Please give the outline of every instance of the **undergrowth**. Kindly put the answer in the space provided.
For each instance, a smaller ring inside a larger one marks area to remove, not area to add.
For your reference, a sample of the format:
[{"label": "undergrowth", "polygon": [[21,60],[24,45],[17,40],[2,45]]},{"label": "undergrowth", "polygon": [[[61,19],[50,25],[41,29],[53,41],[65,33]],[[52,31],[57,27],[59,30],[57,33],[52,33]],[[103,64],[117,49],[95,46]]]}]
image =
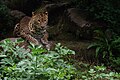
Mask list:
[{"label": "undergrowth", "polygon": [[[5,41],[0,43],[1,48],[0,53],[0,79],[7,80],[82,80],[88,80],[109,79],[113,80],[114,79],[120,79],[120,74],[115,72],[110,71],[104,66],[91,66],[88,64],[87,64],[80,62],[73,62],[76,60],[71,61],[72,59],[68,56],[75,55],[75,52],[63,46],[59,43],[58,43],[53,51],[48,51],[41,46],[36,46],[32,44],[29,47],[30,51],[16,45],[20,42],[22,42],[22,40],[18,40],[14,42],[13,42],[9,40],[5,40]],[[78,68],[74,66],[78,66],[79,64],[79,68]]]},{"label": "undergrowth", "polygon": [[120,71],[120,67],[119,69],[120,63],[120,37],[112,31],[108,29],[109,30],[104,31],[104,32],[99,30],[95,30],[95,32],[97,35],[95,38],[95,42],[94,42],[90,45],[89,45],[88,49],[93,48],[95,49],[96,53],[96,57],[99,61],[100,63],[104,63],[106,65],[112,67],[110,68],[115,68],[116,71]]}]

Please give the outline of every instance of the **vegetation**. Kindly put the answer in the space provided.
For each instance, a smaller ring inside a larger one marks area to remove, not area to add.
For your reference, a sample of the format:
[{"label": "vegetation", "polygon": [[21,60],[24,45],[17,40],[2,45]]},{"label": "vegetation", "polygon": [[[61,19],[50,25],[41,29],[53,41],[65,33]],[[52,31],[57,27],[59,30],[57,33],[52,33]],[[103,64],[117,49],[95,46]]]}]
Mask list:
[{"label": "vegetation", "polygon": [[[82,80],[80,79],[85,80],[119,80],[120,78],[120,74],[116,72],[109,71],[106,67],[102,65],[103,66],[90,66],[87,64],[83,63],[81,64],[82,66],[82,70],[84,66],[85,70],[85,71],[80,70],[82,71],[78,73],[78,75],[77,80]],[[89,66],[89,67],[88,68],[88,66]]]},{"label": "vegetation", "polygon": [[60,45],[60,43],[56,44],[55,50],[53,51],[48,51],[44,49],[40,46],[36,46],[32,44],[28,47],[32,50],[31,51],[30,53],[28,50],[23,49],[23,48],[16,45],[17,44],[23,41],[20,39],[14,42],[10,41],[11,40],[6,40],[0,44],[1,47],[2,45],[3,50],[1,50],[0,59],[1,59],[0,64],[1,64],[0,71],[0,79],[13,80],[24,80],[22,79],[29,80],[39,80],[39,79],[43,80],[47,79],[48,80],[54,80],[52,79],[59,80],[68,80],[73,79],[71,80],[77,79],[75,80],[84,79],[89,79],[87,80],[96,79],[120,79],[120,74],[111,71],[107,71],[106,67],[102,66],[99,66],[89,67],[89,65],[84,63],[81,63],[80,66],[83,66],[86,70],[83,71],[82,69],[77,71],[77,68],[75,68],[75,64],[70,63],[70,57],[67,56],[74,55],[75,53],[75,52],[67,48]]},{"label": "vegetation", "polygon": [[[120,67],[119,69],[120,63],[120,23],[119,25],[120,19],[120,0],[70,0],[70,1],[75,4],[70,4],[67,6],[63,6],[67,9],[70,5],[70,8],[77,8],[81,10],[79,11],[87,12],[87,16],[89,20],[100,23],[102,24],[102,28],[99,30],[94,30],[96,31],[92,32],[96,34],[94,40],[92,44],[88,46],[88,50],[89,49],[93,48],[95,50],[96,60],[99,61],[98,65],[88,64],[87,64],[77,60],[70,57],[75,56],[75,52],[61,45],[60,43],[56,44],[55,50],[49,51],[45,49],[40,46],[42,45],[36,46],[32,44],[31,43],[27,50],[22,47],[19,47],[18,44],[24,40],[20,39],[13,42],[9,40],[5,40],[5,41],[0,43],[0,80],[120,80]],[[0,0],[0,39],[2,38],[1,34],[5,34],[9,29],[13,29],[14,25],[16,21],[13,21],[13,17],[11,17],[10,12],[11,10],[15,9],[20,10],[26,14],[27,15],[31,15],[31,12],[36,10],[39,6],[43,6],[48,3],[55,3],[65,2],[65,1],[69,2],[69,0],[9,0],[5,0],[6,2],[3,0]],[[50,15],[54,16],[50,10],[51,9],[47,9],[50,11]],[[61,23],[62,26],[65,27],[64,24]],[[55,15],[56,20],[58,16]],[[34,4],[36,6],[31,6]],[[54,35],[60,35],[58,34],[60,33],[56,34]],[[63,16],[63,14],[60,16],[59,17]],[[54,11],[54,7],[52,10]]]},{"label": "vegetation", "polygon": [[96,57],[100,63],[104,63],[106,65],[116,69],[118,71],[120,71],[119,67],[117,66],[120,66],[120,40],[120,36],[118,36],[120,33],[120,23],[119,25],[120,19],[120,4],[119,6],[120,1],[118,0],[115,1],[111,0],[73,0],[75,1],[71,1],[75,4],[75,6],[83,11],[87,12],[89,14],[87,15],[89,19],[93,20],[93,21],[101,23],[103,27],[99,30],[95,30],[95,32],[97,35],[95,38],[95,42],[94,42],[87,48],[95,48],[96,52]]},{"label": "vegetation", "polygon": [[[63,59],[68,55],[73,54],[75,54],[75,52],[66,48],[63,47],[59,44],[56,45],[55,51],[48,51],[48,52],[44,49],[40,46],[34,46],[32,43],[30,47],[31,51],[32,52],[28,52],[28,51],[24,49],[19,47],[20,46],[15,46],[15,43],[10,41],[11,40],[7,40],[3,42],[5,43],[1,43],[1,45],[4,49],[5,50],[1,51],[1,55],[6,55],[6,58],[4,58],[0,61],[4,64],[1,65],[0,72],[1,75],[0,78],[10,80],[24,80],[22,79],[28,80],[47,79],[51,80],[55,79],[60,80],[62,79],[67,80],[72,79],[70,78],[74,77],[76,69],[75,68],[75,67]],[[47,54],[45,53],[47,52]]]},{"label": "vegetation", "polygon": [[107,65],[111,65],[111,67],[115,67],[116,69],[114,70],[120,70],[118,66],[120,66],[119,59],[120,61],[120,53],[119,55],[120,51],[120,37],[115,34],[111,31],[109,30],[105,30],[107,31],[103,32],[99,30],[95,30],[95,31],[98,36],[94,38],[97,40],[89,46],[88,49],[93,48],[97,49],[96,50],[96,57],[99,58],[99,61],[104,61],[105,64],[107,62],[106,66]]},{"label": "vegetation", "polygon": [[110,35],[109,33],[107,32],[111,30],[106,30],[106,32],[105,33],[101,31],[97,30],[95,30],[96,34],[99,34],[97,35],[99,36],[94,38],[98,41],[94,43],[87,48],[95,47],[96,49],[96,57],[101,56],[102,54],[102,58],[109,58],[109,59],[113,56],[115,56],[115,51],[118,52],[120,52],[120,37],[116,36],[115,37],[115,33],[112,37],[112,31]]},{"label": "vegetation", "polygon": [[93,20],[102,22],[103,23],[107,24],[108,25],[104,27],[108,27],[114,30],[114,33],[115,31],[118,35],[120,33],[119,30],[120,32],[120,27],[119,27],[120,25],[119,26],[120,19],[120,4],[119,6],[120,1],[118,0],[115,1],[111,0],[76,0],[72,1],[76,6],[77,7],[84,11],[86,11],[89,15],[87,16],[93,19]]}]

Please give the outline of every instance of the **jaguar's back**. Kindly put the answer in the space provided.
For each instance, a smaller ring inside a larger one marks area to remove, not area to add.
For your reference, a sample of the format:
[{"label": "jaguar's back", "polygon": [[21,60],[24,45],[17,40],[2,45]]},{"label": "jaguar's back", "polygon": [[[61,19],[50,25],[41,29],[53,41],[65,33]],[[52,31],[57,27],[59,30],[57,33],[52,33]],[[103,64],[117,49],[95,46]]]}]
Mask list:
[{"label": "jaguar's back", "polygon": [[30,33],[30,31],[28,25],[31,18],[32,17],[24,16],[26,17],[22,18],[20,22],[15,25],[14,32],[13,31],[14,36],[20,36],[20,32],[24,32],[23,31],[26,33]]},{"label": "jaguar's back", "polygon": [[24,32],[28,34],[32,34],[30,33],[35,32],[38,30],[36,29],[41,29],[41,30],[46,28],[48,21],[48,13],[46,12],[42,12],[38,13],[34,14],[36,13],[32,13],[32,17],[25,16],[25,17],[21,19],[21,21],[17,24],[16,25],[14,29],[14,35],[19,36],[21,35],[18,35],[22,32]]}]

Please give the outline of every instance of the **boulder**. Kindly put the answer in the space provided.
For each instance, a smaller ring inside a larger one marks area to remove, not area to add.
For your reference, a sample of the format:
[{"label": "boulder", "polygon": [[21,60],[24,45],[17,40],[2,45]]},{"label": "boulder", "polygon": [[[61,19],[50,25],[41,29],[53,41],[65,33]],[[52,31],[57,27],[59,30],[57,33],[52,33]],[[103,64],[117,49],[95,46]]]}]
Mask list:
[{"label": "boulder", "polygon": [[76,37],[84,39],[92,39],[93,35],[93,32],[95,28],[94,24],[88,20],[87,19],[87,14],[84,12],[83,12],[76,8],[70,8],[68,9],[67,10],[67,16],[68,20],[67,18],[68,21],[69,31],[76,35]]},{"label": "boulder", "polygon": [[[59,3],[55,4],[46,4],[45,7],[42,8],[46,10],[49,12],[49,24],[52,25],[50,24],[54,25],[58,23],[59,21],[59,17],[61,17],[66,9],[69,7],[70,7],[70,3]],[[40,7],[40,9],[41,9],[41,8]]]},{"label": "boulder", "polygon": [[[65,37],[66,33],[68,35],[75,36],[77,40],[78,39],[92,39],[94,34],[93,32],[96,28],[96,25],[94,23],[87,19],[87,13],[84,12],[76,8],[69,8],[71,7],[70,4],[71,3],[61,3],[57,4],[49,4],[44,7],[45,10],[46,8],[49,13],[49,23],[50,27],[52,26],[51,30],[47,31],[52,33],[50,33],[51,36],[55,35],[53,36],[57,35],[55,36],[60,38],[59,39],[66,39],[66,37],[61,38],[62,33]],[[60,33],[60,37],[59,36]],[[53,30],[55,31],[52,31]],[[69,33],[71,34],[68,34]]]},{"label": "boulder", "polygon": [[17,10],[12,10],[10,13],[13,18],[14,16],[15,21],[18,22],[20,21],[18,20],[20,20],[25,16],[27,15],[22,12]]}]

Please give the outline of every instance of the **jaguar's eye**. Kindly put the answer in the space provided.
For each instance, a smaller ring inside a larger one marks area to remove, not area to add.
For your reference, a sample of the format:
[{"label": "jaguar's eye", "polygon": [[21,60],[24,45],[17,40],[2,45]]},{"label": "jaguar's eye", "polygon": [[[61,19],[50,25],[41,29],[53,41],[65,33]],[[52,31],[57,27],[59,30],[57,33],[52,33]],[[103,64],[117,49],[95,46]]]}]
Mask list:
[{"label": "jaguar's eye", "polygon": [[45,19],[44,21],[46,21]]},{"label": "jaguar's eye", "polygon": [[41,21],[39,20],[38,20],[39,22]]}]

